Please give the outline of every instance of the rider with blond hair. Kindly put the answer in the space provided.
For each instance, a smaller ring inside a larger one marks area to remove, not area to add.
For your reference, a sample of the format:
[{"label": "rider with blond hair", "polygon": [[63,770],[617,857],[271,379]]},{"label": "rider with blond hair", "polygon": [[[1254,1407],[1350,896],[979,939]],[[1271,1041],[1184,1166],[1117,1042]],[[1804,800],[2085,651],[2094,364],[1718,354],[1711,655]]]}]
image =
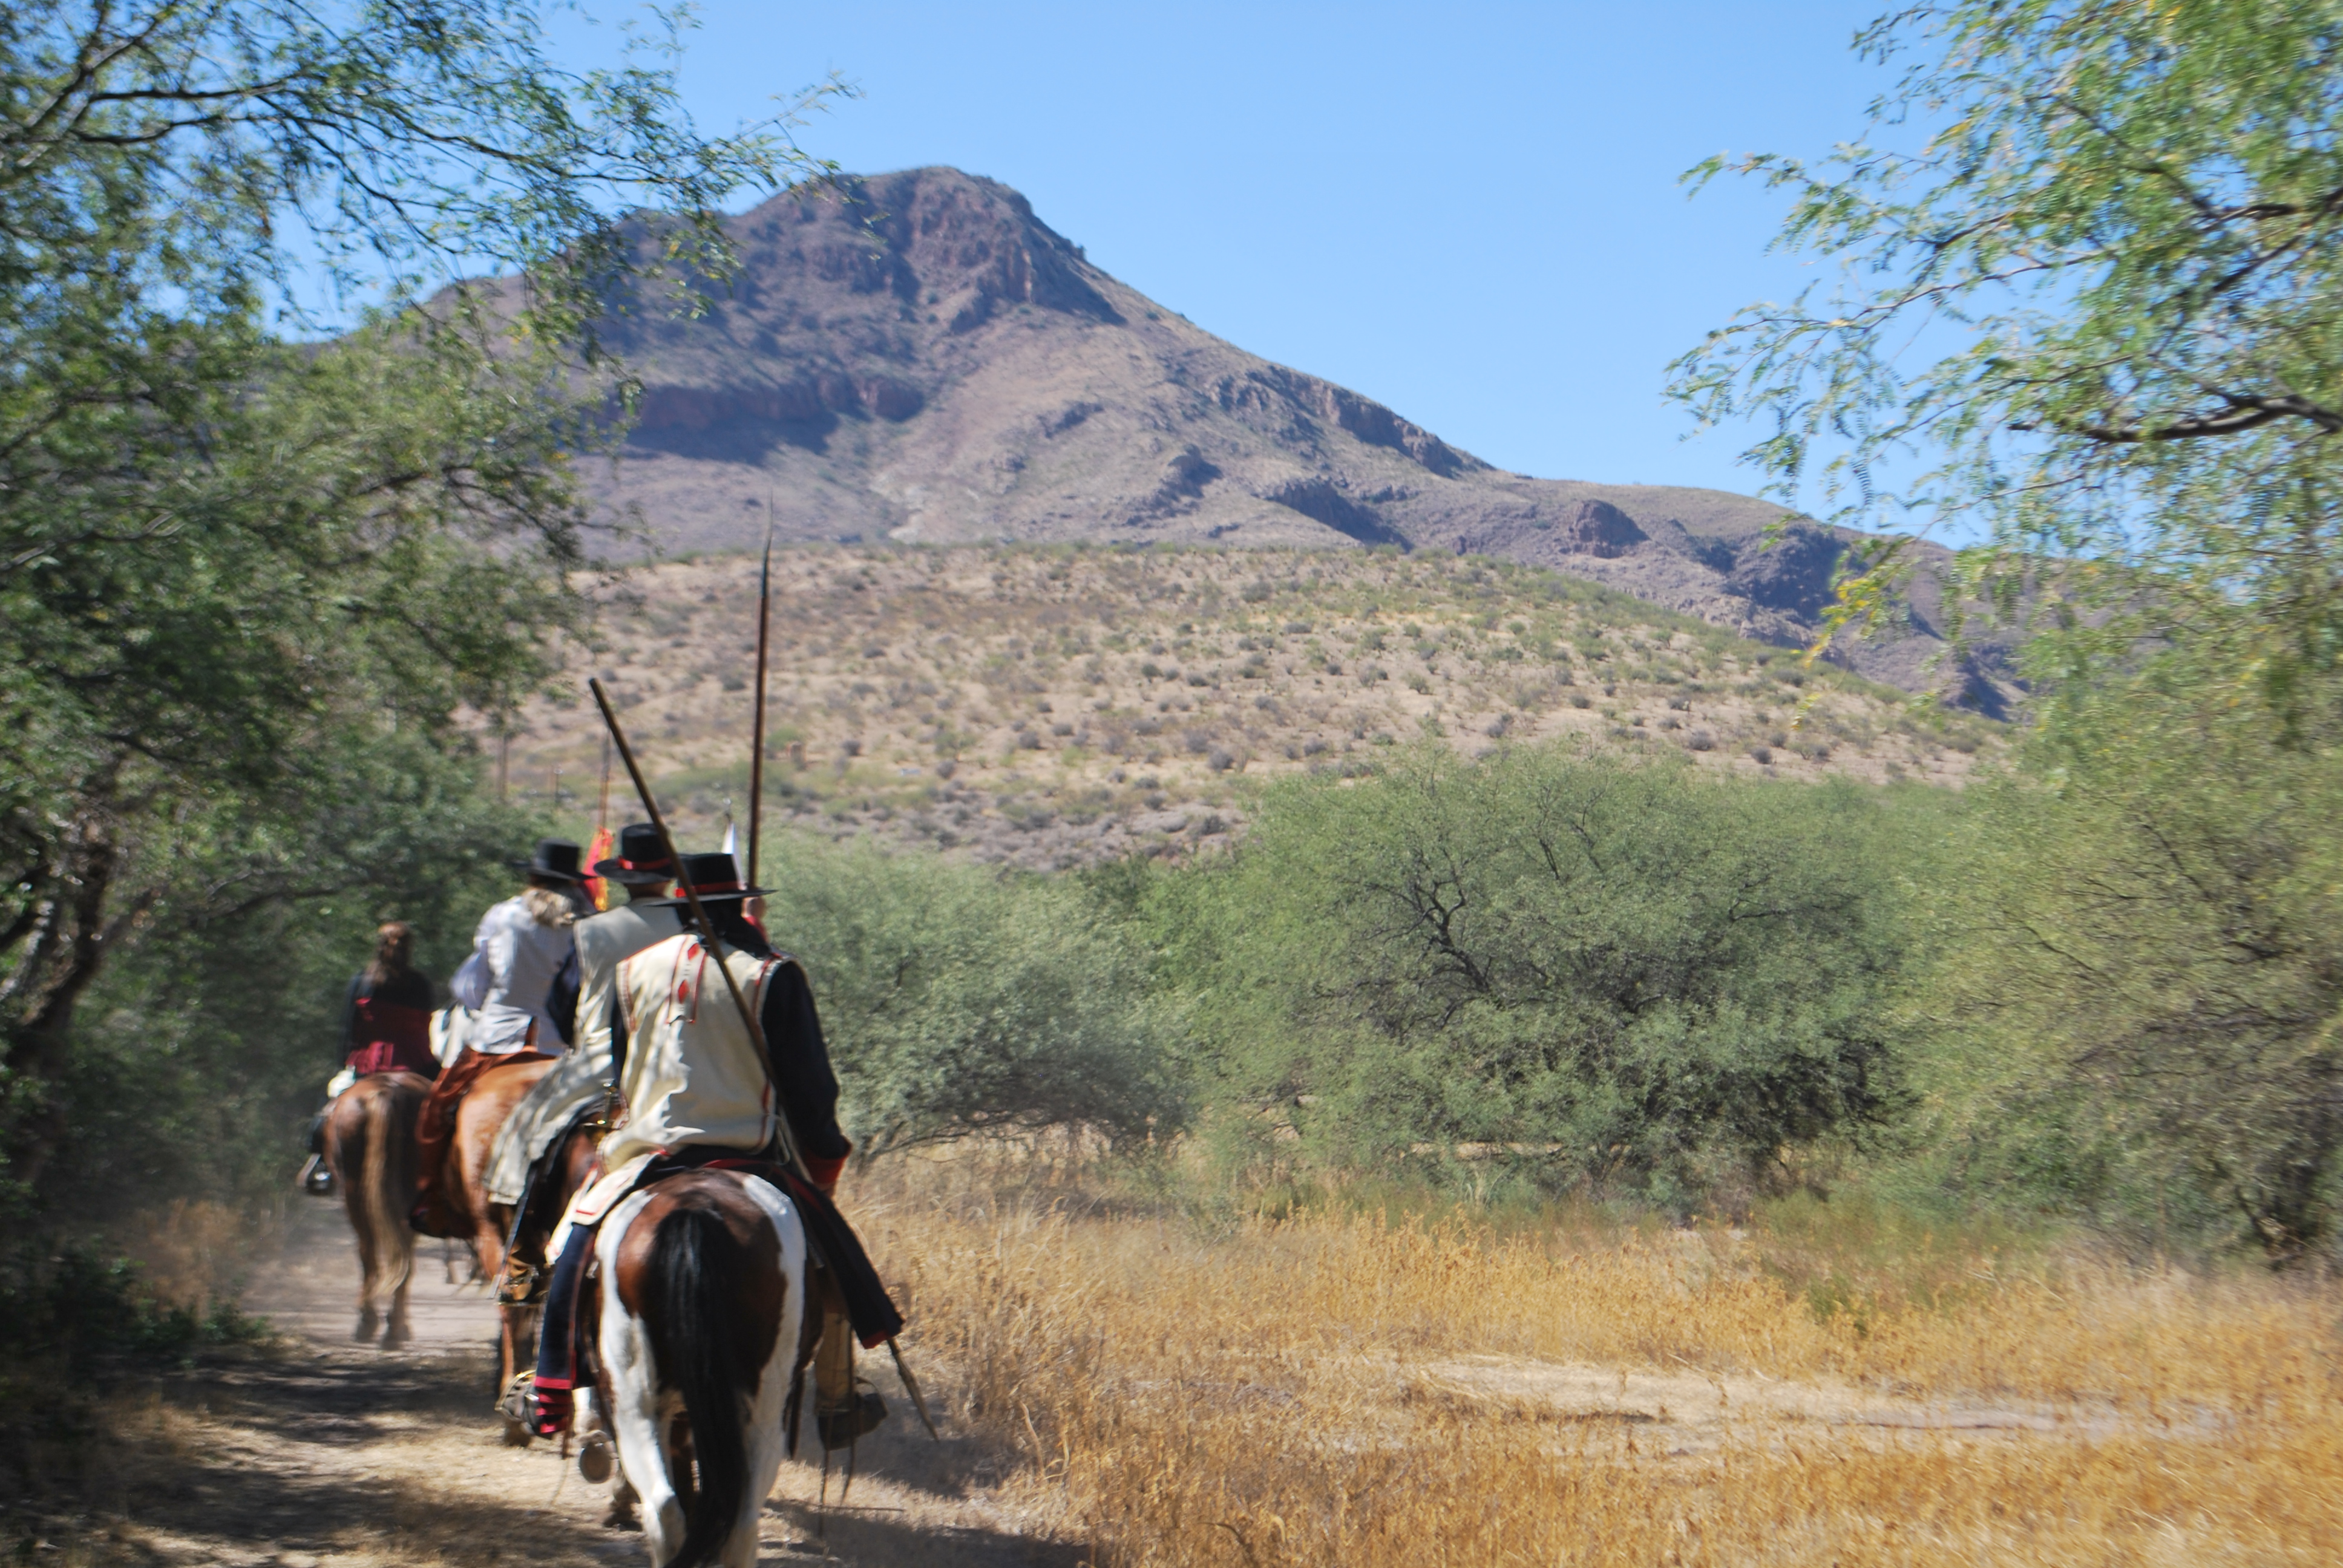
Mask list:
[{"label": "rider with blond hair", "polygon": [[556,987],[573,954],[578,891],[584,882],[579,845],[564,840],[543,839],[530,860],[515,864],[528,879],[522,892],[492,907],[482,918],[475,938],[475,958],[486,972],[486,988],[461,1050],[435,1083],[418,1115],[416,1131],[418,1195],[412,1218],[415,1229],[428,1236],[468,1234],[447,1189],[446,1170],[458,1105],[481,1077],[498,1068],[558,1056],[566,1047],[568,1026],[554,1010]]}]

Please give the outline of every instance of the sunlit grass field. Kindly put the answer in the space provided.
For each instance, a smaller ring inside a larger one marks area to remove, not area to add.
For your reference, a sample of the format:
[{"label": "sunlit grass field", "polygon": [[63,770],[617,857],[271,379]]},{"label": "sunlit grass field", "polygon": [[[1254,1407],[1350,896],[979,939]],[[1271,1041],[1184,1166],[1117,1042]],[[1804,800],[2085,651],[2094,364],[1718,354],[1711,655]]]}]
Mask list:
[{"label": "sunlit grass field", "polygon": [[1861,1202],[1777,1204],[1744,1229],[1668,1230],[1569,1208],[1488,1212],[1350,1201],[1275,1217],[1178,1213],[1008,1187],[962,1163],[905,1162],[868,1181],[853,1205],[912,1299],[917,1352],[939,1368],[956,1414],[1021,1454],[1023,1501],[1104,1564],[1311,1564],[1769,1563],[2335,1563],[2343,1545],[2343,1336],[2333,1282],[2113,1257],[2086,1241],[1934,1228]]}]

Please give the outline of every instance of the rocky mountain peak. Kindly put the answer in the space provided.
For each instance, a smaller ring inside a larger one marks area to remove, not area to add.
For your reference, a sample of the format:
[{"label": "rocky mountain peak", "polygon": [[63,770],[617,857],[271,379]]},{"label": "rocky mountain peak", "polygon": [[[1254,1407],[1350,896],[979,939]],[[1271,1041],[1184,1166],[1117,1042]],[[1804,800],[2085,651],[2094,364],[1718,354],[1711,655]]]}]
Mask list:
[{"label": "rocky mountain peak", "polygon": [[[1833,572],[1859,538],[1799,519],[1784,528],[1777,506],[1719,491],[1536,479],[1499,470],[1370,397],[1223,343],[1097,268],[1011,187],[951,168],[925,168],[839,181],[777,197],[728,222],[742,267],[689,321],[650,301],[625,302],[608,336],[644,382],[639,418],[620,464],[598,479],[609,499],[639,506],[659,548],[670,551],[749,548],[764,534],[768,506],[781,538],[931,543],[1065,540],[1482,552],[1554,567],[1778,644],[1804,641],[1830,595]],[[1936,643],[1924,582],[1908,635],[1855,646],[1850,661],[1877,678],[1914,685]]]}]

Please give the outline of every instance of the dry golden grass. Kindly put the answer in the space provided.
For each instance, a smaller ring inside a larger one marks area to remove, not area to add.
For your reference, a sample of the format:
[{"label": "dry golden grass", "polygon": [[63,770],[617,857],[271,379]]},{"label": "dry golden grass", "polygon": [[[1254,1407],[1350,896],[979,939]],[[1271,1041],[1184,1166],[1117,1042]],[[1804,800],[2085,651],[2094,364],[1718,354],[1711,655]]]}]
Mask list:
[{"label": "dry golden grass", "polygon": [[[1187,845],[1211,836],[1211,812],[1239,822],[1249,789],[1281,775],[1371,769],[1388,746],[1436,733],[1463,751],[1558,736],[1682,754],[1706,769],[1809,779],[1832,774],[1959,784],[1979,755],[1998,750],[1997,728],[1962,714],[1911,714],[1899,694],[1612,592],[1509,563],[1390,553],[1034,548],[879,549],[802,547],[775,558],[769,815],[842,833],[872,830],[1041,867]],[[652,775],[691,832],[745,811],[758,559],[727,556],[645,568],[629,576],[607,606],[600,648],[577,656],[571,695],[528,708],[509,747],[510,789],[592,816],[601,765],[600,729],[581,691],[588,672],[606,675]]]},{"label": "dry golden grass", "polygon": [[[1829,1236],[1620,1231],[1590,1222],[1485,1224],[1322,1214],[1225,1223],[1091,1217],[1002,1198],[967,1172],[934,1164],[880,1181],[858,1210],[910,1287],[919,1349],[957,1384],[957,1412],[1022,1454],[1027,1498],[1102,1563],[1415,1568],[1424,1563],[2333,1563],[2343,1540],[2343,1344],[2332,1285],[2123,1265],[2076,1250],[2009,1260],[1934,1241],[1911,1258],[1832,1258]],[[1817,1312],[1816,1270],[1836,1270],[1845,1307]]]}]

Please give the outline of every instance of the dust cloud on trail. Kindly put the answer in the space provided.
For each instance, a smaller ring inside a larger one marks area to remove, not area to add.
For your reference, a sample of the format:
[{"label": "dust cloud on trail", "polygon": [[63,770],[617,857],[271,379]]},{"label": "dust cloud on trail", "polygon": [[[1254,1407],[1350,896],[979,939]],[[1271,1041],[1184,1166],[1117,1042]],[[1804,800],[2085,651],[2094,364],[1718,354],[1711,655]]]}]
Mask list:
[{"label": "dust cloud on trail", "polygon": [[[640,1532],[605,1527],[608,1489],[588,1485],[550,1444],[506,1447],[493,1409],[492,1311],[481,1286],[448,1284],[437,1242],[420,1248],[410,1302],[416,1345],[393,1354],[350,1342],[358,1268],[339,1203],[305,1200],[287,1217],[281,1254],[257,1260],[242,1304],[270,1320],[284,1337],[262,1352],[216,1356],[124,1394],[96,1462],[91,1511],[43,1521],[52,1564],[218,1564],[225,1568],[362,1568],[422,1563],[480,1566],[512,1560],[578,1566],[648,1562]],[[867,1368],[895,1415],[859,1452],[859,1475],[841,1507],[837,1470],[830,1476],[830,1506],[818,1516],[811,1505],[822,1483],[816,1464],[788,1462],[767,1506],[759,1562],[983,1568],[1074,1568],[1081,1549],[1050,1539],[998,1497],[997,1458],[944,1422],[945,1442],[933,1443],[920,1428],[890,1370]]]},{"label": "dust cloud on trail", "polygon": [[[256,1270],[240,1301],[245,1310],[267,1318],[277,1330],[325,1347],[347,1347],[356,1322],[359,1273],[354,1240],[340,1201],[302,1198],[287,1210],[283,1248],[277,1259]],[[469,1255],[438,1241],[418,1240],[409,1295],[409,1317],[417,1353],[490,1345],[495,1323],[485,1285],[471,1282]]]}]

